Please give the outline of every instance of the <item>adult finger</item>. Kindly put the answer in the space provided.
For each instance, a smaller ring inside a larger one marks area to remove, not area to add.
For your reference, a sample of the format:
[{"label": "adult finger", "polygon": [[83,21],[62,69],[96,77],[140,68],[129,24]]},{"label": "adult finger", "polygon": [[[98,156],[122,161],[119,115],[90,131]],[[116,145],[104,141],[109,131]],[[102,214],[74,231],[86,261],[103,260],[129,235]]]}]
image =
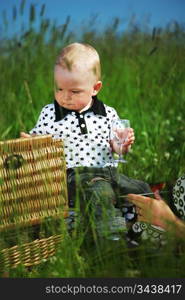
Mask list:
[{"label": "adult finger", "polygon": [[144,205],[149,202],[151,198],[136,194],[128,194],[127,196],[128,200],[137,205],[141,204],[140,205],[144,204]]},{"label": "adult finger", "polygon": [[147,219],[143,216],[142,215],[138,215],[137,217],[137,221],[142,222],[148,223]]},{"label": "adult finger", "polygon": [[155,191],[154,194],[156,199],[159,200],[163,200],[159,193],[159,191]]},{"label": "adult finger", "polygon": [[136,206],[136,212],[138,216],[142,216],[142,208],[138,206]]}]

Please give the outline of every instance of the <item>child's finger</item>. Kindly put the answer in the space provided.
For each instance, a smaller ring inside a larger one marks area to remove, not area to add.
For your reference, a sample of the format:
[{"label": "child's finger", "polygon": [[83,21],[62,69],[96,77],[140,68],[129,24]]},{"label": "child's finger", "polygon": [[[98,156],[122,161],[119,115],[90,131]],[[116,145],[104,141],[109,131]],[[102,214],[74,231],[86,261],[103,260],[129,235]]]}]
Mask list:
[{"label": "child's finger", "polygon": [[23,138],[31,137],[31,135],[24,132],[20,132],[20,137]]}]

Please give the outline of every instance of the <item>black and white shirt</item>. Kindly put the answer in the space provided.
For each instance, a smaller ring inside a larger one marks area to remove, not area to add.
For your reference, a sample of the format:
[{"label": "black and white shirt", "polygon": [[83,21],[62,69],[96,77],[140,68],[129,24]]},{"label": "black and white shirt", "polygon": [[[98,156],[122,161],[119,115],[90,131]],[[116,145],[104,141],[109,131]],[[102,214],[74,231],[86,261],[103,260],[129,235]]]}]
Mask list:
[{"label": "black and white shirt", "polygon": [[64,148],[66,160],[67,168],[80,167],[80,166],[93,167],[115,166],[112,151],[110,144],[111,124],[113,119],[119,119],[115,109],[104,104],[95,96],[93,99],[93,103],[91,107],[80,113],[79,112],[66,109],[58,105],[58,104],[55,100],[53,104],[46,105],[42,110],[36,125],[30,132],[30,134],[35,134],[39,135],[46,134],[51,134],[53,138],[62,139],[64,143]]}]

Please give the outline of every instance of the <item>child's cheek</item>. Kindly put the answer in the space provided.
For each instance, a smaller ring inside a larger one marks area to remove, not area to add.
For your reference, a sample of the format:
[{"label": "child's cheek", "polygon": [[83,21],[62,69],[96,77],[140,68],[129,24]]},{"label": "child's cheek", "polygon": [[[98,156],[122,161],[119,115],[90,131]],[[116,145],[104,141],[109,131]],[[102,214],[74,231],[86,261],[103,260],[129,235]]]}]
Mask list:
[{"label": "child's cheek", "polygon": [[75,98],[74,104],[75,102],[75,105],[82,107],[84,106],[85,108],[86,104],[84,100],[83,102],[83,99],[78,99],[80,98],[76,99]]},{"label": "child's cheek", "polygon": [[59,105],[63,104],[62,103],[61,95],[59,93],[55,92],[55,98]]}]

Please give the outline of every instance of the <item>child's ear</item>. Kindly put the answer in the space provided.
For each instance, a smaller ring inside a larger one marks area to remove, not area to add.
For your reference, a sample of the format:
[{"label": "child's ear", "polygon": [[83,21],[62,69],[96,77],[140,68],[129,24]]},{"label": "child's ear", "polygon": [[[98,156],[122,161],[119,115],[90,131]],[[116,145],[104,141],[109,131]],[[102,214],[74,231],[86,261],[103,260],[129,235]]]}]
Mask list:
[{"label": "child's ear", "polygon": [[100,90],[102,87],[102,81],[98,81],[98,83],[97,81],[93,88],[93,96],[97,95]]}]

